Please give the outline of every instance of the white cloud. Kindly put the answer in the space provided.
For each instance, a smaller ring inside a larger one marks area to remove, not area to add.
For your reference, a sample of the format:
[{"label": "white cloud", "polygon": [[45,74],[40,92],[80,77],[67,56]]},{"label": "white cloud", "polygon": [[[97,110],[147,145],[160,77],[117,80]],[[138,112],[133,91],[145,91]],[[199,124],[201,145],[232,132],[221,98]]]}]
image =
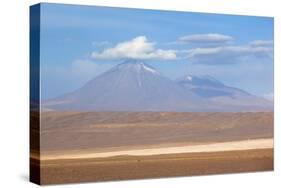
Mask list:
[{"label": "white cloud", "polygon": [[272,52],[272,49],[270,48],[262,47],[258,47],[240,46],[227,46],[225,47],[206,48],[197,48],[189,50],[188,57],[193,57],[209,55],[219,54],[223,54],[242,55],[267,55]]},{"label": "white cloud", "polygon": [[250,45],[253,46],[257,47],[268,46],[273,46],[273,40],[257,40],[250,42]]},{"label": "white cloud", "polygon": [[237,63],[241,62],[242,59],[257,58],[272,58],[273,54],[273,49],[270,47],[257,47],[249,45],[250,46],[226,46],[207,48],[197,48],[191,49],[186,51],[187,55],[187,58],[193,61],[201,63],[210,64],[220,64]]},{"label": "white cloud", "polygon": [[156,49],[155,47],[155,43],[148,41],[148,39],[144,36],[139,36],[131,40],[119,43],[113,47],[105,49],[101,52],[92,52],[92,58],[97,59],[108,59],[106,60],[115,59],[124,59],[128,58],[137,59],[157,59],[168,60],[172,60],[177,58],[175,50],[170,50]]},{"label": "white cloud", "polygon": [[216,33],[210,33],[206,34],[200,34],[188,35],[180,37],[178,40],[181,43],[206,44],[222,44],[231,42],[233,39],[233,37]]}]

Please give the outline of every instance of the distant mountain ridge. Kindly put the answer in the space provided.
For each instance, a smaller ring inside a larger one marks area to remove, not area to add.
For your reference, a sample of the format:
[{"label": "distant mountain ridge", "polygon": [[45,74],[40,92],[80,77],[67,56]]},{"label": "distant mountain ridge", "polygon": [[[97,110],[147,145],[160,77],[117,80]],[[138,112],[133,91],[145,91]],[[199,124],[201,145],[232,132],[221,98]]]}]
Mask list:
[{"label": "distant mountain ridge", "polygon": [[235,94],[238,94],[246,96],[250,96],[252,95],[240,89],[232,87],[227,86],[222,83],[214,78],[208,75],[202,76],[198,76],[188,75],[182,78],[178,79],[177,78],[177,83],[188,89],[192,90],[193,92],[202,97],[215,97],[224,96],[235,97]]},{"label": "distant mountain ridge", "polygon": [[119,64],[102,74],[92,79],[79,89],[56,98],[43,102],[43,108],[56,110],[71,111],[188,111],[195,112],[204,111],[208,112],[217,111],[268,111],[272,110],[272,104],[263,98],[257,97],[239,89],[227,86],[214,78],[207,76],[198,76],[188,75],[176,80],[171,80],[152,67],[141,61],[132,60],[128,60],[123,63]]}]

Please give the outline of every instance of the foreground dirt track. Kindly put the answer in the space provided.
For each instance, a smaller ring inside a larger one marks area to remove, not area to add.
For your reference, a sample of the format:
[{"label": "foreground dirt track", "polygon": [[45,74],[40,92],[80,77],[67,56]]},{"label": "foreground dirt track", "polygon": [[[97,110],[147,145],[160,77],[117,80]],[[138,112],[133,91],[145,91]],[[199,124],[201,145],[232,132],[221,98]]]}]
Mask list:
[{"label": "foreground dirt track", "polygon": [[160,147],[156,147],[146,146],[142,148],[121,150],[117,150],[114,148],[110,151],[107,147],[107,151],[101,152],[97,152],[94,150],[79,150],[73,151],[51,152],[48,154],[44,154],[40,156],[35,154],[30,157],[35,159],[46,160],[74,159],[84,159],[103,158],[119,156],[151,156],[155,155],[176,154],[194,153],[211,152],[236,151],[258,149],[269,149],[273,148],[273,139],[268,138],[266,139],[260,139],[246,140],[227,142],[210,143],[189,145],[171,146],[166,147],[162,146]]},{"label": "foreground dirt track", "polygon": [[104,158],[89,159],[55,160],[50,160],[42,161],[41,172],[42,175],[41,184],[53,184],[79,182],[96,181],[122,180],[127,179],[149,178],[166,177],[193,175],[198,175],[224,173],[248,172],[253,171],[265,171],[273,169],[273,149],[262,149],[258,150],[233,151],[223,152],[200,153],[186,154],[175,154],[165,155],[143,156],[120,156]]}]

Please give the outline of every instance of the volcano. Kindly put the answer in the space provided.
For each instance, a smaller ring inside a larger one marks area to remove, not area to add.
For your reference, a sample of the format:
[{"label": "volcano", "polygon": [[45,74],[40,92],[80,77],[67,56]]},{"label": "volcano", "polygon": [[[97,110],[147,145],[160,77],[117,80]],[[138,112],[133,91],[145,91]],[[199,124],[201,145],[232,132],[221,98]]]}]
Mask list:
[{"label": "volcano", "polygon": [[166,77],[161,73],[152,67],[141,61],[133,60],[128,60],[123,63],[117,65],[106,72],[94,78],[78,89],[70,93],[43,102],[43,109],[66,111],[190,111],[194,112],[205,111],[252,111],[267,110],[271,108],[270,102],[238,89],[229,87],[210,77],[197,77],[189,75],[177,80],[172,80]]}]

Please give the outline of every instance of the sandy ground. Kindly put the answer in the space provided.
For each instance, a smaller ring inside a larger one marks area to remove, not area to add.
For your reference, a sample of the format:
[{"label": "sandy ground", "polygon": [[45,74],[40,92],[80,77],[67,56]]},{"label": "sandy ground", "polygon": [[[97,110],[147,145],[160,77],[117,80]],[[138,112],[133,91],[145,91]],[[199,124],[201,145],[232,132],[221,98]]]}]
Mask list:
[{"label": "sandy ground", "polygon": [[[249,112],[241,113],[210,113],[168,112],[47,112],[42,114],[40,120],[41,124],[40,129],[40,146],[41,152],[66,152],[74,150],[80,151],[83,150],[103,151],[108,149],[115,148],[119,150],[150,148],[156,146],[166,147],[183,146],[199,144],[238,141],[251,139],[256,139],[273,138],[273,112],[259,112],[253,113]],[[32,130],[35,134],[39,133],[35,126]]]},{"label": "sandy ground", "polygon": [[214,113],[191,113],[185,112],[181,113],[167,112],[44,112],[40,117],[35,114],[34,122],[41,122],[40,126],[31,126],[31,135],[33,135],[31,142],[31,151],[30,166],[33,171],[34,178],[41,184],[50,184],[95,181],[101,181],[180,176],[259,171],[272,170],[274,166],[273,143],[273,127],[274,114],[270,112]]},{"label": "sandy ground", "polygon": [[[273,149],[252,149],[250,150],[229,151],[217,152],[188,153],[142,156],[132,156],[126,155],[101,158],[47,160],[40,161],[40,172],[41,176],[39,184],[49,184],[68,183],[79,182],[100,181],[121,180],[130,179],[151,178],[168,177],[198,175],[245,172],[262,171],[273,170],[274,166],[273,157]],[[38,168],[38,160],[31,160],[31,167]]]},{"label": "sandy ground", "polygon": [[260,149],[264,149],[273,148],[273,139],[256,139],[254,140],[248,140],[228,142],[217,143],[213,143],[201,145],[187,146],[168,147],[154,148],[147,148],[131,150],[127,150],[107,152],[99,152],[97,153],[88,151],[86,152],[81,151],[79,152],[71,152],[60,154],[41,155],[40,160],[48,160],[71,159],[77,159],[96,158],[109,157],[125,155],[136,156],[145,156],[154,155],[169,154],[192,153],[212,152],[233,151],[243,150]]}]

